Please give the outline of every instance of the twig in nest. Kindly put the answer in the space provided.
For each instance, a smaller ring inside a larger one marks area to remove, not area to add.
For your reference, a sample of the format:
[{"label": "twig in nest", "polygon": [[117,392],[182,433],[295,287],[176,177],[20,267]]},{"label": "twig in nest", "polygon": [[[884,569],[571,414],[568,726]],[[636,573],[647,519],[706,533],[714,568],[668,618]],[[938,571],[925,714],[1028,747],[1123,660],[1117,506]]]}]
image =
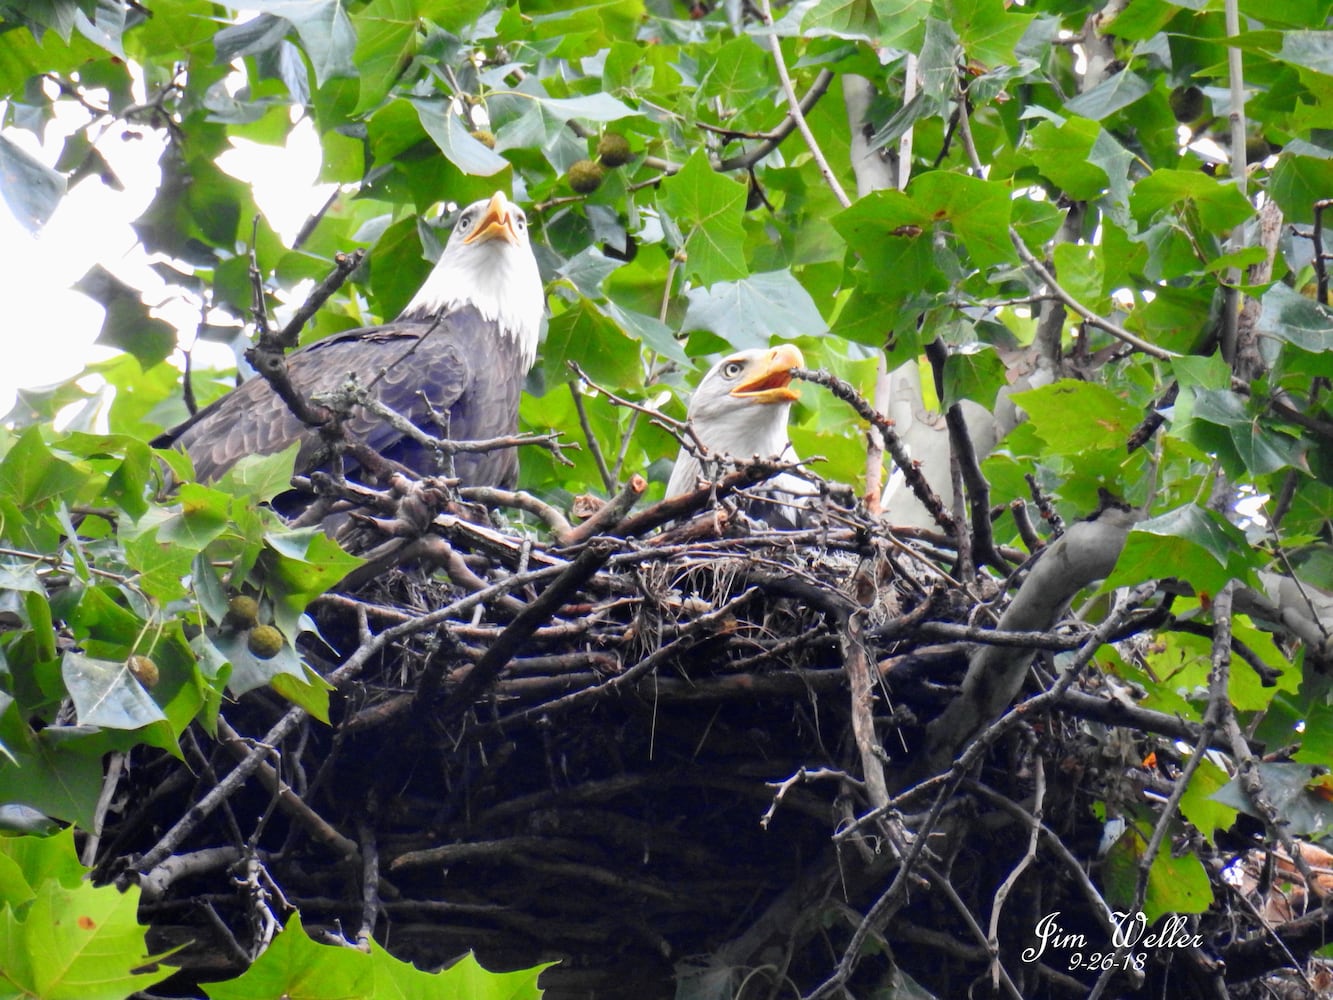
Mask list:
[{"label": "twig in nest", "polygon": [[562,540],[572,529],[570,523],[559,510],[524,491],[513,491],[492,487],[472,486],[459,488],[458,493],[460,499],[482,504],[489,508],[505,508],[523,511],[535,515],[552,530],[558,540]]},{"label": "twig in nest", "polygon": [[836,397],[849,404],[858,415],[878,429],[889,452],[895,463],[902,472],[907,483],[938,525],[951,537],[956,537],[957,527],[954,518],[923,476],[918,465],[911,460],[896,431],[894,422],[880,413],[849,383],[827,372],[795,367],[791,373],[792,377],[824,386]]},{"label": "twig in nest", "polygon": [[621,491],[589,518],[576,527],[566,527],[565,531],[557,534],[557,540],[560,545],[567,546],[578,544],[598,533],[609,532],[625,517],[646,490],[648,483],[641,475],[633,475]]},{"label": "twig in nest", "polygon": [[618,548],[617,540],[599,536],[591,540],[584,549],[514,620],[500,635],[482,658],[452,693],[445,709],[446,718],[456,717],[469,709],[478,696],[487,688],[537,628],[548,621],[570,597],[580,589],[602,566]]}]

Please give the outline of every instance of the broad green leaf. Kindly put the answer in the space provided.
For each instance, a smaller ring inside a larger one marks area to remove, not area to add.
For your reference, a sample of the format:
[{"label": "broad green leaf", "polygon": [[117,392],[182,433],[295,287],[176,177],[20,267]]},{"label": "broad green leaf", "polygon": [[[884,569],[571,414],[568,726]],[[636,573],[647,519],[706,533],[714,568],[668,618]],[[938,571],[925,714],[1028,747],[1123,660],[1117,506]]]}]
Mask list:
[{"label": "broad green leaf", "polygon": [[877,191],[859,199],[833,218],[833,224],[866,267],[865,274],[857,273],[858,285],[870,297],[892,301],[892,297],[942,291],[948,287],[948,281],[936,265],[933,243],[933,218],[904,193],[897,191]]},{"label": "broad green leaf", "polygon": [[1267,187],[1268,193],[1282,210],[1284,220],[1289,224],[1311,224],[1314,220],[1314,204],[1328,196],[1333,187],[1333,160],[1308,156],[1284,155],[1279,157]]},{"label": "broad green leaf", "polygon": [[1066,101],[1065,110],[1072,114],[1097,121],[1101,121],[1118,111],[1132,104],[1151,92],[1152,86],[1145,78],[1128,70],[1121,70],[1093,88]]},{"label": "broad green leaf", "polygon": [[1195,421],[1204,421],[1226,429],[1240,461],[1251,475],[1259,476],[1287,467],[1301,464],[1302,446],[1300,439],[1265,425],[1237,394],[1228,389],[1210,390],[1195,390],[1193,413]]},{"label": "broad green leaf", "polygon": [[813,37],[829,35],[841,38],[872,41],[878,37],[880,26],[873,0],[820,0],[807,10],[801,23],[801,34]]},{"label": "broad green leaf", "polygon": [[1302,295],[1282,283],[1276,283],[1263,295],[1261,314],[1256,328],[1263,334],[1295,345],[1306,351],[1317,353],[1333,350],[1333,310]]},{"label": "broad green leaf", "polygon": [[[1078,454],[1084,452],[1114,450],[1123,451],[1130,435],[1142,419],[1143,412],[1102,385],[1066,379],[1043,387],[1014,394],[1011,399],[1028,413],[1033,428],[1059,454]],[[1070,413],[1080,414],[1079,420],[1070,421]]]},{"label": "broad green leaf", "polygon": [[937,221],[947,220],[956,234],[963,240],[975,264],[983,268],[1016,261],[1016,254],[1008,233],[1011,201],[1008,189],[1002,185],[961,174],[935,171],[915,177],[908,192],[919,209]]},{"label": "broad green leaf", "polygon": [[948,405],[966,399],[976,401],[989,409],[993,407],[998,392],[1007,382],[1005,365],[994,348],[982,345],[972,345],[967,348],[951,351],[945,363],[944,372],[944,403]]},{"label": "broad green leaf", "polygon": [[31,231],[35,232],[43,227],[55,211],[65,193],[66,181],[64,176],[49,167],[0,133],[0,193],[16,219]]},{"label": "broad green leaf", "polygon": [[32,427],[22,433],[17,441],[0,461],[0,493],[20,507],[35,508],[58,499],[71,500],[90,479],[89,474],[56,456],[43,440],[39,428]]},{"label": "broad green leaf", "polygon": [[1016,62],[1015,49],[1030,25],[1031,16],[1014,10],[1007,5],[986,0],[941,0],[936,6],[954,27],[968,58],[988,66]]},{"label": "broad green leaf", "polygon": [[736,281],[718,282],[706,288],[691,288],[687,293],[689,304],[681,327],[682,331],[709,330],[738,350],[769,346],[773,339],[789,339],[821,335],[828,330],[811,297],[788,270],[751,275]]},{"label": "broad green leaf", "polygon": [[1198,765],[1181,799],[1181,813],[1210,843],[1214,843],[1216,832],[1230,829],[1236,818],[1238,811],[1215,800],[1214,794],[1226,784],[1229,778],[1223,769],[1205,757]]},{"label": "broad green leaf", "polygon": [[74,705],[78,724],[105,728],[133,730],[166,720],[166,716],[138,680],[132,674],[126,661],[113,661],[98,659],[73,651],[66,651],[62,661],[62,675]]},{"label": "broad green leaf", "polygon": [[[1144,920],[1149,927],[1165,914],[1204,912],[1212,903],[1213,895],[1209,875],[1197,856],[1191,853],[1176,857],[1171,850],[1169,837],[1151,862],[1142,912]],[[1112,846],[1103,860],[1103,874],[1108,902],[1118,910],[1127,911],[1132,906],[1139,872],[1147,845],[1147,837],[1137,822],[1132,824]],[[1127,920],[1137,920],[1137,914],[1130,913]]]},{"label": "broad green leaf", "polygon": [[1060,126],[1046,120],[1033,127],[1029,137],[1032,160],[1049,180],[1072,198],[1088,200],[1097,197],[1107,187],[1109,180],[1107,172],[1090,159],[1093,145],[1102,129],[1096,123],[1082,118],[1071,118]]},{"label": "broad green leaf", "polygon": [[1140,224],[1145,224],[1162,210],[1177,210],[1186,205],[1193,207],[1206,230],[1213,233],[1224,233],[1253,215],[1253,208],[1233,182],[1219,180],[1197,171],[1159,169],[1137,183],[1130,198],[1130,209]]},{"label": "broad green leaf", "polygon": [[418,29],[416,0],[373,0],[370,4],[350,17],[357,42],[353,58],[361,83],[360,96],[355,112],[360,113],[376,106],[385,96],[417,51]]},{"label": "broad green leaf", "polygon": [[481,176],[491,176],[509,167],[509,162],[473,137],[468,128],[451,108],[448,102],[413,98],[410,102],[417,112],[423,127],[447,158],[463,172]]},{"label": "broad green leaf", "polygon": [[1114,571],[1104,584],[1105,589],[1152,580],[1175,578],[1191,583],[1197,593],[1216,594],[1230,579],[1251,577],[1258,558],[1241,531],[1217,513],[1191,503],[1154,518],[1139,522],[1131,532]]},{"label": "broad green leaf", "polygon": [[87,871],[79,861],[75,841],[74,827],[66,827],[48,836],[0,837],[0,855],[12,864],[12,871],[22,879],[28,890],[24,899],[6,896],[2,899],[15,911],[34,896],[33,889],[45,882],[53,881],[70,888],[76,887],[85,879]]},{"label": "broad green leaf", "polygon": [[[1324,776],[1322,769],[1306,764],[1290,762],[1257,763],[1258,774],[1269,802],[1276,808],[1280,818],[1293,836],[1323,835],[1333,824],[1333,802],[1329,801],[1324,786],[1317,781]],[[1260,816],[1237,778],[1233,779],[1211,797],[1216,801],[1250,816]]]},{"label": "broad green leaf", "polygon": [[140,292],[97,264],[73,286],[107,310],[98,339],[99,344],[125,351],[139,360],[143,367],[147,368],[166,358],[176,348],[176,329],[162,319],[152,316]]},{"label": "broad green leaf", "polygon": [[150,965],[143,929],[136,920],[140,889],[133,885],[123,892],[111,885],[95,886],[88,881],[71,888],[54,881],[45,881],[36,887],[36,896],[21,915],[7,907],[0,911],[0,989],[7,987],[21,996],[41,997],[47,1000],[120,1000],[170,976],[175,970],[154,964],[149,971],[137,971]]},{"label": "broad green leaf", "polygon": [[320,86],[333,77],[354,77],[357,70],[353,57],[356,46],[355,30],[347,12],[344,0],[239,0],[237,7],[243,10],[256,10],[286,19],[293,24],[314,70]]},{"label": "broad green leaf", "polygon": [[639,347],[589,299],[580,297],[577,302],[552,317],[549,323],[542,353],[542,364],[548,386],[559,385],[574,378],[567,361],[577,361],[596,382],[626,388],[641,382]]},{"label": "broad green leaf", "polygon": [[679,231],[684,241],[685,260],[684,269],[705,285],[747,277],[748,272],[744,251],[744,232],[742,221],[746,199],[745,185],[713,170],[705,153],[700,150],[693,154],[678,173],[663,180],[660,187],[659,204]]},{"label": "broad green leaf", "polygon": [[0,801],[27,805],[54,818],[77,824],[87,830],[93,828],[95,807],[102,788],[102,767],[100,756],[74,751],[63,745],[54,726],[34,734],[27,748],[10,747],[17,764],[0,761]]},{"label": "broad green leaf", "polygon": [[1086,306],[1094,311],[1106,311],[1109,304],[1109,297],[1103,294],[1105,283],[1105,271],[1103,251],[1100,246],[1089,244],[1057,243],[1052,252],[1056,275],[1062,287]]},{"label": "broad green leaf", "polygon": [[1333,75],[1333,31],[1323,30],[1296,30],[1282,33],[1282,45],[1277,54],[1277,58],[1283,61],[1304,67],[1326,75]]}]

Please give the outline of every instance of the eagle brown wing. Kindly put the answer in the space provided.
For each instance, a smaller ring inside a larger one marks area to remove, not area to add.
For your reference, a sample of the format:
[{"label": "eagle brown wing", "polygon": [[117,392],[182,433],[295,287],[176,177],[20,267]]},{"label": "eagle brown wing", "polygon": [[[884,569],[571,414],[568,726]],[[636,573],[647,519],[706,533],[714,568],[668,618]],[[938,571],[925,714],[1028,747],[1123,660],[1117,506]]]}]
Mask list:
[{"label": "eagle brown wing", "polygon": [[[293,386],[305,396],[338,388],[352,371],[385,404],[431,435],[466,441],[510,435],[516,430],[516,411],[526,365],[501,341],[497,357],[494,324],[468,306],[430,322],[399,322],[335,335],[288,355],[288,370]],[[153,443],[160,447],[178,446],[190,454],[200,481],[215,480],[245,455],[275,453],[299,441],[296,471],[301,474],[322,466],[328,458],[319,433],[303,425],[263,378],[252,378]],[[346,424],[348,431],[380,454],[423,475],[443,473],[433,449],[423,447],[377,415],[356,409]],[[516,458],[511,448],[497,452],[456,455],[455,471],[466,484],[511,485],[516,472]]]}]

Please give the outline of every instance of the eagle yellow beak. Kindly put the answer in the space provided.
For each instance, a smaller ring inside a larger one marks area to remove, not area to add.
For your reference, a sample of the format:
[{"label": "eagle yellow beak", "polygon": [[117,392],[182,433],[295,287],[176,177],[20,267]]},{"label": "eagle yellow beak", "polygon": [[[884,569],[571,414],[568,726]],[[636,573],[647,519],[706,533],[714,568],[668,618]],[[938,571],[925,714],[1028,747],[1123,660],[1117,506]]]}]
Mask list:
[{"label": "eagle yellow beak", "polygon": [[464,245],[498,239],[502,239],[516,247],[522,245],[517,222],[512,211],[513,207],[501,191],[497,191],[490,200],[483,214],[471,231],[463,240]]},{"label": "eagle yellow beak", "polygon": [[804,358],[799,348],[789,344],[782,344],[770,350],[751,363],[742,380],[730,393],[732,397],[758,403],[773,403],[792,402],[800,398],[800,392],[791,385],[793,368],[804,367]]}]

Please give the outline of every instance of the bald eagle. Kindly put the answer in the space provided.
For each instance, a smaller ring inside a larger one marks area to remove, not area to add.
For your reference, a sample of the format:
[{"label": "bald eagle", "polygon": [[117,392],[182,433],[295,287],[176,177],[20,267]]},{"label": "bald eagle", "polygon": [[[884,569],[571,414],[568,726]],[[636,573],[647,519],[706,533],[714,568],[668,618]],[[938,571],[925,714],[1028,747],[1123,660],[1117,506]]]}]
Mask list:
[{"label": "bald eagle", "polygon": [[[787,424],[792,403],[799,398],[799,391],[791,385],[791,369],[805,366],[803,355],[794,345],[784,344],[773,348],[742,351],[723,358],[705,374],[688,405],[688,417],[698,438],[713,456],[727,456],[739,460],[754,458],[792,462],[798,460],[788,438]],[[668,498],[695,490],[704,474],[700,461],[687,447],[681,447],[665,493]],[[818,492],[811,484],[789,473],[781,473],[762,484],[761,489],[781,502],[803,504]],[[796,523],[796,517],[781,518],[787,526]]]},{"label": "bald eagle", "polygon": [[[524,212],[498,192],[463,209],[439,260],[420,290],[394,322],[333,335],[287,356],[290,381],[304,396],[337,388],[352,371],[385,404],[432,436],[461,440],[482,440],[514,434],[522,383],[535,358],[545,302],[541,277],[531,249]],[[330,459],[318,432],[302,424],[263,378],[254,377],[153,442],[157,447],[178,447],[189,453],[200,481],[214,481],[245,455],[276,453],[299,441],[296,473],[309,473]],[[354,412],[344,425],[351,434],[385,457],[423,476],[442,473],[434,451],[412,440],[375,414]],[[517,456],[513,448],[454,455],[454,472],[465,485],[513,486],[517,476]]]}]

